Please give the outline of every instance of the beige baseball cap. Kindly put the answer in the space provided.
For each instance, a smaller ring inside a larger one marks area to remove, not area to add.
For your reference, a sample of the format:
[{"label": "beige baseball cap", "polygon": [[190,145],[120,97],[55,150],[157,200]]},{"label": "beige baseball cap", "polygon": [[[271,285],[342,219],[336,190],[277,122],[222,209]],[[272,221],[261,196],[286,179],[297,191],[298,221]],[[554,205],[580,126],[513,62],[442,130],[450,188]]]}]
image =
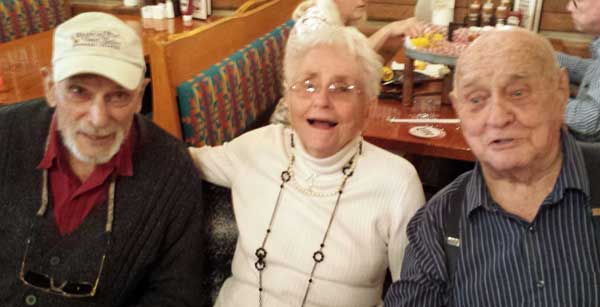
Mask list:
[{"label": "beige baseball cap", "polygon": [[53,68],[53,79],[55,83],[75,75],[82,74],[96,74],[112,80],[127,89],[132,90],[138,87],[144,78],[145,66],[142,43],[139,36],[134,29],[112,15],[96,12],[91,12],[78,15],[68,20],[57,27],[54,33],[54,38],[52,62]]}]

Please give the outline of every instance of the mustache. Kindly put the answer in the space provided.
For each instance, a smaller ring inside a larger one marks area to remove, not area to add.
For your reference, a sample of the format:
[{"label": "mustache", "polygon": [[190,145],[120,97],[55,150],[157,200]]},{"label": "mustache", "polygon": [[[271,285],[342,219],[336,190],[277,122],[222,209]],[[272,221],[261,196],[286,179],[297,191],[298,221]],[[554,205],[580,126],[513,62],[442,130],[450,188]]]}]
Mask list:
[{"label": "mustache", "polygon": [[83,122],[79,122],[77,126],[76,131],[90,135],[101,137],[107,136],[115,133],[119,132],[120,128],[118,125],[113,124],[107,127],[99,128],[93,126]]}]

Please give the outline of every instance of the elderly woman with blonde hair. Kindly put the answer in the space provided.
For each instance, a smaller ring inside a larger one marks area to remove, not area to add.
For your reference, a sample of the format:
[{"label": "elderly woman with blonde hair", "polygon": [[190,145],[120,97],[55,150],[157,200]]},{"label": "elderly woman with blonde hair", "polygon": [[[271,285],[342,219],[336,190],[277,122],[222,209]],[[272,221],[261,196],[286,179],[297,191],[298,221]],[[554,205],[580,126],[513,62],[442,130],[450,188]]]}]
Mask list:
[{"label": "elderly woman with blonde hair", "polygon": [[287,44],[284,62],[285,100],[290,109],[291,127],[271,125],[248,132],[221,146],[192,148],[190,152],[203,178],[215,184],[231,188],[233,204],[239,235],[232,266],[232,276],[227,279],[219,294],[216,306],[381,306],[383,282],[388,268],[394,280],[398,278],[407,240],[405,232],[409,219],[424,202],[422,187],[414,167],[404,159],[383,150],[363,140],[361,136],[370,107],[378,95],[381,64],[378,56],[369,45],[367,38],[354,28],[336,25],[331,17],[317,9],[297,21]]}]

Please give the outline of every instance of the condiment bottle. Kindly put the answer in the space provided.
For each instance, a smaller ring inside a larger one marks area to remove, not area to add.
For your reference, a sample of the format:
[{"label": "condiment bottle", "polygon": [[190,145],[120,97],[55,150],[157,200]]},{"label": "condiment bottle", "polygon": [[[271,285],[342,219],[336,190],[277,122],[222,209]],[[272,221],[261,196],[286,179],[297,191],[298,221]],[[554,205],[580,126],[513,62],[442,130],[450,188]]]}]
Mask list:
[{"label": "condiment bottle", "polygon": [[185,26],[191,25],[192,17],[194,10],[193,0],[180,0],[180,5],[183,21]]},{"label": "condiment bottle", "polygon": [[509,2],[505,0],[502,0],[501,4],[496,8],[496,15],[495,13],[496,19],[496,24],[504,24],[506,23],[506,19],[508,16],[508,8]]},{"label": "condiment bottle", "polygon": [[481,26],[491,25],[492,24],[492,20],[494,8],[494,6],[491,0],[488,0],[483,6],[481,22]]},{"label": "condiment bottle", "polygon": [[479,0],[474,0],[469,6],[466,23],[469,26],[477,26],[479,25],[479,21],[481,10],[481,4],[480,6]]}]

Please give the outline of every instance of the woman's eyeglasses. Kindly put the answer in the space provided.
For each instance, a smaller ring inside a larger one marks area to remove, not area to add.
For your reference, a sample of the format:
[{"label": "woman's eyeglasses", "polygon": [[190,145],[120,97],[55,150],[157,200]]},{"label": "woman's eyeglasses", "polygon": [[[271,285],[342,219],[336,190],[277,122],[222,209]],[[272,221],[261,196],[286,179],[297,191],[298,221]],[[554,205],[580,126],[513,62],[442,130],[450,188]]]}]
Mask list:
[{"label": "woman's eyeglasses", "polygon": [[[357,85],[343,81],[334,81],[325,88],[332,102],[351,102],[357,100],[358,94],[362,92]],[[321,89],[317,82],[311,79],[307,79],[305,80],[294,83],[289,89],[304,99],[308,99],[319,93]]]},{"label": "woman's eyeglasses", "polygon": [[[20,280],[27,286],[49,293],[61,295],[65,297],[76,298],[93,297],[96,293],[97,288],[103,271],[107,252],[111,243],[111,238],[114,207],[115,183],[116,177],[113,173],[109,186],[108,193],[108,199],[107,220],[105,226],[105,234],[106,240],[105,249],[100,261],[98,272],[94,282],[87,282],[58,281],[48,275],[27,270],[27,260],[32,237],[35,220],[32,222],[30,234],[28,238],[21,264],[19,275]],[[43,171],[43,184],[41,205],[34,219],[41,218],[44,216],[48,203],[48,179],[47,170]]]}]

